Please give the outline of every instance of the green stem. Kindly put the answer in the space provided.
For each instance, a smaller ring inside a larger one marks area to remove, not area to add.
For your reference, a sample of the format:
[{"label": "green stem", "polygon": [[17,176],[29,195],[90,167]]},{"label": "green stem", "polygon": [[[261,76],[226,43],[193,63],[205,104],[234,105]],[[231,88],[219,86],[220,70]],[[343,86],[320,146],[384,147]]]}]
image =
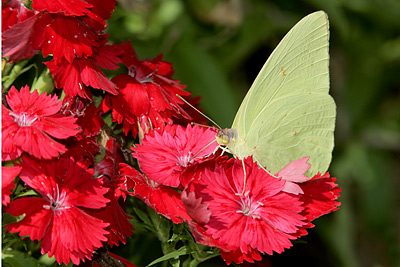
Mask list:
[{"label": "green stem", "polygon": [[31,65],[25,68],[24,67],[29,63],[30,59],[27,59],[20,61],[13,66],[12,69],[7,77],[3,77],[3,85],[4,91],[8,91],[9,88],[18,77],[19,76],[26,71],[30,69],[33,65]]}]

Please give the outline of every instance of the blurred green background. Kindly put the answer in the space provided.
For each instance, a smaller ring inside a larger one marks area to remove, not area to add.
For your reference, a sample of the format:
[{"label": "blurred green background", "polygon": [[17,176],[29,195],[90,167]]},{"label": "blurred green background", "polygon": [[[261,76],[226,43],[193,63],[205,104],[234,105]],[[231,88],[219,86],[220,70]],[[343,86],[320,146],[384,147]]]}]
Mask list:
[{"label": "blurred green background", "polygon": [[[193,95],[202,97],[201,108],[222,127],[229,127],[244,95],[271,52],[287,31],[300,19],[313,11],[324,10],[329,16],[331,33],[330,48],[331,93],[337,104],[338,112],[333,160],[330,170],[342,189],[340,210],[318,219],[310,233],[291,249],[280,255],[266,256],[264,261],[253,266],[288,266],[294,264],[313,266],[400,266],[400,31],[400,0],[388,0],[265,1],[257,0],[119,0],[118,6],[109,22],[108,34],[113,42],[130,39],[140,58],[152,58],[163,52],[165,61],[172,62],[176,72],[174,77],[182,82]],[[141,267],[159,256],[158,242],[149,233],[137,228],[135,240],[118,251]],[[222,263],[216,258],[199,266],[216,266]]]}]

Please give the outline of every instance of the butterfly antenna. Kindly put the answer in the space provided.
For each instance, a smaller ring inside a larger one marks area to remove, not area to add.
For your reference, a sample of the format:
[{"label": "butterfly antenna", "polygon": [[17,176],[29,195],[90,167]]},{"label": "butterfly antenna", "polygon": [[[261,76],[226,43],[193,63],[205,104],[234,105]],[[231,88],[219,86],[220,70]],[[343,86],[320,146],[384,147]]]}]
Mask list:
[{"label": "butterfly antenna", "polygon": [[196,111],[202,116],[212,123],[213,124],[219,129],[221,130],[222,128],[215,122],[210,118],[203,113],[191,104],[181,96],[178,94],[175,95],[188,105]]},{"label": "butterfly antenna", "polygon": [[211,126],[198,123],[194,122],[190,122],[191,125],[197,125],[203,127],[209,128],[213,128],[215,126]]},{"label": "butterfly antenna", "polygon": [[191,157],[193,159],[194,158],[200,153],[212,144],[218,140],[215,139],[209,143],[205,146],[199,151]]}]

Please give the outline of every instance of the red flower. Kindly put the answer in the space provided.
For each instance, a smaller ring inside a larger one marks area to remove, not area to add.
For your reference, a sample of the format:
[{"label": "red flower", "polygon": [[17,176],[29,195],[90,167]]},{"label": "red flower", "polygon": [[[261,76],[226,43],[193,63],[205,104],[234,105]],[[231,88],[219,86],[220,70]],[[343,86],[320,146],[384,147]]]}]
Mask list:
[{"label": "red flower", "polygon": [[[260,256],[258,252],[271,254],[275,251],[281,253],[284,249],[292,246],[290,240],[295,239],[294,235],[306,224],[305,217],[300,214],[304,209],[298,196],[283,192],[285,181],[277,179],[258,167],[251,157],[242,160],[231,160],[221,164],[215,164],[215,168],[206,168],[186,189],[195,193],[196,199],[200,199],[202,204],[208,205],[210,216],[203,217],[201,221],[206,233],[219,241],[222,251],[228,253],[224,257],[227,262],[234,261],[240,264],[244,260],[251,261],[251,258],[259,260]],[[247,167],[244,175],[243,163]],[[188,211],[192,215],[196,210]],[[187,207],[191,203],[184,203]]]},{"label": "red flower", "polygon": [[256,249],[252,249],[247,252],[248,253],[244,253],[239,249],[238,249],[234,251],[225,251],[221,248],[221,256],[228,265],[232,262],[236,262],[241,263],[245,261],[252,263],[254,263],[254,261],[258,261],[262,260],[262,258],[260,254]]},{"label": "red flower", "polygon": [[[110,46],[105,45],[107,36],[102,33],[105,25],[102,17],[107,18],[107,13],[112,11],[111,5],[115,4],[115,1],[107,1],[108,5],[107,12],[102,11],[97,6],[101,5],[95,2],[90,4],[77,1],[83,5],[78,8],[79,12],[84,12],[86,16],[65,16],[58,14],[44,14],[40,19],[40,23],[42,31],[39,35],[41,36],[40,42],[36,42],[37,48],[41,48],[44,56],[53,55],[53,60],[46,64],[53,76],[57,88],[63,88],[66,96],[75,96],[79,95],[83,98],[91,98],[90,87],[107,91],[112,94],[117,94],[116,88],[115,84],[106,77],[99,67],[110,69],[116,69],[120,60],[118,56],[120,52]],[[61,0],[55,4],[42,3],[42,1],[37,1],[44,8],[48,8],[52,11],[63,7],[65,13],[68,13],[67,2]],[[92,8],[101,13],[101,17],[95,14],[86,10],[86,8]]]},{"label": "red flower", "polygon": [[116,85],[108,79],[100,69],[96,60],[98,57],[96,59],[92,58],[85,59],[76,57],[70,65],[64,58],[60,64],[56,64],[53,60],[45,63],[54,77],[56,88],[63,88],[66,95],[69,96],[75,96],[79,95],[83,98],[91,98],[90,87],[103,90],[113,94],[117,94]]},{"label": "red flower", "polygon": [[103,106],[103,111],[106,112],[112,109],[113,121],[120,123],[124,122],[124,131],[126,135],[131,129],[135,138],[137,134],[138,121],[148,119],[151,123],[153,129],[161,127],[166,124],[172,124],[172,118],[182,119],[180,118],[191,119],[188,114],[181,106],[185,103],[175,95],[187,96],[191,94],[182,89],[186,86],[179,85],[179,81],[172,80],[173,72],[171,63],[163,61],[161,55],[154,59],[140,61],[137,56],[130,43],[122,43],[119,47],[124,53],[122,56],[122,62],[128,68],[129,73],[115,76],[112,80],[116,84],[119,89],[119,94],[115,96],[108,96],[104,99]]},{"label": "red flower", "polygon": [[307,234],[305,228],[309,228],[315,226],[310,222],[323,215],[337,210],[341,203],[336,201],[339,197],[340,190],[335,183],[335,178],[329,176],[329,172],[322,176],[320,172],[311,179],[304,175],[310,167],[310,164],[306,163],[309,157],[305,157],[288,164],[274,176],[284,179],[286,181],[284,191],[286,192],[295,194],[300,196],[300,200],[303,201],[303,207],[306,207],[301,214],[307,218],[307,224],[294,236],[299,236]]},{"label": "red flower", "polygon": [[[106,229],[109,233],[106,235],[107,239],[107,243],[112,247],[115,245],[119,246],[119,242],[126,244],[127,238],[132,236],[134,228],[128,219],[132,219],[124,210],[119,203],[118,199],[105,195],[110,201],[107,206],[101,209],[90,212],[91,215],[109,224],[109,225]],[[107,181],[105,183],[105,187],[113,188],[106,184],[111,182]],[[108,194],[113,195],[113,192]]]},{"label": "red flower", "polygon": [[[95,267],[114,266],[137,267],[129,261],[117,255],[112,253],[105,250],[102,250],[96,257],[96,259],[93,259],[91,263],[83,266],[82,267]],[[123,265],[120,264],[122,263]]]},{"label": "red flower", "polygon": [[7,206],[10,202],[10,195],[15,187],[14,181],[16,176],[18,176],[21,171],[21,167],[20,166],[8,167],[3,167],[2,165],[2,191],[1,189],[2,195],[2,205],[3,205]]},{"label": "red flower", "polygon": [[38,45],[40,46],[44,57],[46,57],[50,54],[52,54],[54,64],[59,64],[64,57],[71,65],[75,57],[82,58],[87,58],[91,56],[93,52],[93,47],[100,47],[100,37],[90,28],[77,17],[71,17],[59,15],[46,14],[41,16],[41,23],[46,25],[44,28],[41,43]]},{"label": "red flower", "polygon": [[211,128],[207,128],[196,125],[194,126],[188,125],[186,129],[178,124],[175,133],[170,133],[167,129],[160,134],[158,131],[154,131],[154,136],[149,134],[142,140],[142,144],[131,148],[135,152],[133,156],[138,159],[141,169],[147,178],[160,184],[178,188],[181,182],[180,179],[182,173],[188,166],[200,161],[206,156],[212,153],[218,145],[217,142],[212,143],[215,139],[216,131]]},{"label": "red flower", "polygon": [[100,148],[96,141],[96,137],[84,138],[80,135],[78,135],[74,138],[69,139],[67,143],[66,141],[67,151],[62,156],[67,158],[71,157],[78,161],[84,162],[87,166],[94,166],[96,161],[95,155],[100,152]]},{"label": "red flower", "polygon": [[119,163],[115,139],[109,139],[107,143],[107,155],[96,165],[95,172],[95,177],[101,178],[105,182],[103,186],[109,188],[109,190],[106,196],[110,201],[107,206],[101,209],[92,211],[92,215],[110,224],[106,229],[109,230],[109,234],[107,235],[108,243],[111,247],[118,244],[120,240],[124,245],[128,239],[133,233],[134,228],[128,219],[133,219],[128,215],[127,215],[121,206],[122,200],[125,200],[127,192],[132,189],[134,185],[132,181],[120,173],[121,166],[117,163]]},{"label": "red flower", "polygon": [[111,14],[115,7],[117,1],[115,0],[104,0],[100,2],[97,0],[87,0],[85,1],[89,3],[93,5],[92,6],[91,11],[99,17],[104,20],[111,18]]},{"label": "red flower", "polygon": [[187,213],[180,197],[180,193],[177,191],[167,186],[157,184],[156,182],[147,179],[141,174],[137,171],[128,165],[121,163],[121,167],[120,171],[122,175],[124,175],[130,179],[135,182],[134,193],[130,193],[134,196],[140,199],[153,209],[158,213],[171,220],[176,224],[181,223],[185,220],[186,221],[190,221],[191,219]]},{"label": "red flower", "polygon": [[5,3],[4,2],[6,1],[2,1],[2,32],[3,32],[8,29],[13,25],[22,22],[31,17],[35,15],[35,12],[27,8],[22,4],[20,0],[12,0]]},{"label": "red flower", "polygon": [[300,184],[301,188],[304,192],[301,199],[304,203],[303,205],[305,208],[303,215],[307,217],[307,220],[311,222],[313,220],[323,215],[337,210],[340,205],[340,202],[336,201],[339,197],[341,190],[335,182],[336,178],[330,177],[329,172],[322,175],[318,173],[318,174],[313,177],[306,182]]},{"label": "red flower", "polygon": [[36,32],[37,29],[36,24],[39,18],[39,14],[34,15],[28,15],[26,19],[19,21],[15,24],[11,25],[14,22],[6,22],[6,25],[10,25],[8,29],[2,33],[2,49],[3,57],[10,57],[9,60],[15,62],[27,58],[29,58],[36,54],[39,50],[34,48],[34,44],[37,37]]},{"label": "red flower", "polygon": [[96,107],[94,103],[91,101],[77,97],[65,97],[63,101],[63,105],[62,112],[65,114],[70,114],[74,116],[74,117],[78,119],[76,123],[79,125],[82,130],[82,136],[89,137],[99,135],[100,131],[104,124],[104,121],[102,117],[102,112],[100,108]]},{"label": "red flower", "polygon": [[44,94],[39,95],[37,91],[30,93],[27,85],[18,92],[13,86],[10,90],[6,98],[11,110],[7,109],[3,104],[2,109],[2,137],[3,151],[2,160],[10,160],[20,156],[23,150],[38,158],[50,159],[66,151],[66,147],[52,138],[65,139],[76,134],[80,131],[75,123],[76,119],[59,113],[61,108],[62,102],[58,102],[58,96],[52,97],[48,95]]},{"label": "red flower", "polygon": [[36,24],[40,15],[35,13],[35,12],[26,8],[19,0],[12,0],[2,5],[2,51],[3,57],[10,57],[9,60],[14,62],[31,57],[39,51],[33,47],[33,45],[37,37],[35,33],[36,29]]},{"label": "red flower", "polygon": [[[74,96],[78,95],[84,98],[91,98],[89,87],[104,90],[112,94],[117,94],[115,86],[103,73],[99,67],[110,69],[115,69],[120,60],[117,56],[120,52],[105,45],[107,36],[103,32],[106,25],[104,20],[110,17],[111,12],[115,6],[115,0],[109,0],[101,2],[80,0],[68,1],[63,0],[51,1],[35,0],[32,6],[42,13],[24,12],[24,8],[20,7],[21,19],[16,19],[14,13],[9,12],[10,8],[6,6],[3,12],[9,20],[5,24],[4,28],[2,48],[4,57],[9,56],[12,62],[31,57],[41,48],[44,58],[51,54],[54,60],[46,63],[53,75],[57,88],[64,88],[66,96]],[[17,4],[12,2],[9,6],[13,7]]]},{"label": "red flower", "polygon": [[60,13],[69,16],[82,16],[89,12],[88,9],[92,7],[92,5],[82,0],[55,0],[51,1],[41,0],[32,0],[32,9],[40,11],[47,11],[50,13]]},{"label": "red flower", "polygon": [[44,13],[50,13],[64,15],[62,16],[78,17],[88,26],[96,32],[102,32],[106,26],[105,20],[111,18],[111,13],[115,8],[116,0],[105,0],[100,2],[95,0],[74,0],[70,1],[62,0],[51,1],[41,0],[33,0],[32,5],[33,9],[41,11]]},{"label": "red flower", "polygon": [[5,226],[10,233],[18,233],[22,236],[29,235],[31,240],[43,240],[41,244],[41,254],[48,253],[50,257],[54,255],[58,263],[62,262],[66,264],[71,260],[75,264],[90,259],[94,250],[104,245],[100,242],[108,240],[105,236],[108,232],[104,229],[108,224],[87,214],[84,209],[98,209],[104,207],[109,200],[103,196],[109,189],[102,187],[100,179],[93,179],[93,169],[89,169],[84,165],[71,159],[65,158],[49,161],[45,161],[27,157],[23,157],[22,170],[20,177],[25,183],[44,197],[23,197],[12,201],[6,211],[15,216],[25,215],[22,220]]}]

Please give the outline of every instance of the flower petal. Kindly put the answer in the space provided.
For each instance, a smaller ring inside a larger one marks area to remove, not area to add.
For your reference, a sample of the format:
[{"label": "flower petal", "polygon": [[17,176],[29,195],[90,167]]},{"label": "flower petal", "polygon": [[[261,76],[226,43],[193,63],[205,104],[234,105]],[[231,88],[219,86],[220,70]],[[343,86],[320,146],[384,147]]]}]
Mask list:
[{"label": "flower petal", "polygon": [[44,210],[43,206],[49,204],[46,200],[42,198],[28,197],[20,198],[13,201],[10,204],[10,205],[4,210],[14,216],[20,216],[25,214],[24,218],[16,223],[10,224],[5,226],[6,230],[12,233],[16,233],[19,232],[20,236],[24,236],[29,235],[31,240],[38,240],[42,239],[45,234],[52,219],[52,214],[51,210],[45,209]]},{"label": "flower petal", "polygon": [[43,11],[47,11],[50,13],[61,13],[65,15],[74,16],[82,16],[88,11],[87,9],[92,7],[92,5],[82,0],[54,0],[50,1],[42,0],[32,0],[32,7],[34,10]]},{"label": "flower petal", "polygon": [[10,57],[9,60],[15,62],[19,61],[26,58],[30,58],[38,52],[32,45],[35,32],[35,25],[39,17],[39,13],[21,22],[16,24],[9,27],[2,35],[2,47],[3,57]]},{"label": "flower petal", "polygon": [[[79,264],[79,261],[85,258],[90,259],[94,250],[104,245],[100,242],[108,239],[104,236],[108,233],[104,228],[109,225],[100,220],[89,215],[76,207],[71,208],[63,211],[61,216],[54,216],[49,228],[44,237],[41,245],[42,249],[42,253],[48,253],[50,257],[54,255],[58,263],[64,262],[66,265],[71,259],[74,264]],[[78,253],[79,257],[74,257],[74,253]]]},{"label": "flower petal", "polygon": [[16,177],[20,174],[22,168],[19,166],[10,167],[6,167],[2,166],[2,179],[1,181],[2,185],[1,196],[2,204],[6,206],[10,203],[10,195],[15,187],[14,181]]}]

